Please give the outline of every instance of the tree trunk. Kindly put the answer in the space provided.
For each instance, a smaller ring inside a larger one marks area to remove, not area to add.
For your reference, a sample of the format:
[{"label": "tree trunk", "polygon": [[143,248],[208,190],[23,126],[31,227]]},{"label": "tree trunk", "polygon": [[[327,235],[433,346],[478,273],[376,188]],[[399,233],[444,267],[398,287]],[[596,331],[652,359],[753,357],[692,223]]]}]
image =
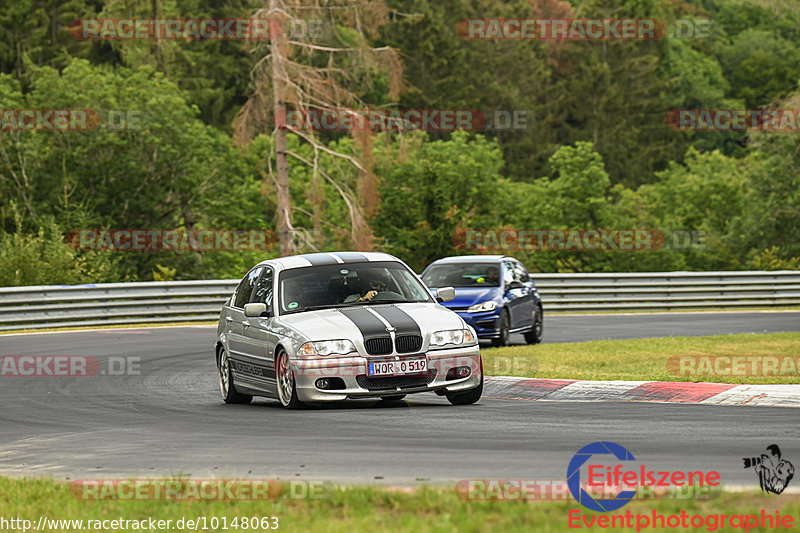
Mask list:
[{"label": "tree trunk", "polygon": [[[293,234],[291,220],[291,202],[289,186],[289,175],[286,115],[286,111],[283,72],[283,52],[280,41],[281,37],[277,37],[272,40],[271,50],[272,58],[272,82],[274,94],[274,121],[276,125],[275,136],[277,184],[277,199],[278,233],[280,256],[292,255],[294,251]],[[280,6],[280,0],[270,0],[270,12],[277,13]]]},{"label": "tree trunk", "polygon": [[[153,36],[154,42],[154,49],[156,61],[157,66],[160,71],[166,74],[163,59],[160,42],[160,36],[158,31],[155,31]],[[158,11],[158,0],[151,0],[151,5],[152,17],[154,21],[158,20],[159,16]]]}]

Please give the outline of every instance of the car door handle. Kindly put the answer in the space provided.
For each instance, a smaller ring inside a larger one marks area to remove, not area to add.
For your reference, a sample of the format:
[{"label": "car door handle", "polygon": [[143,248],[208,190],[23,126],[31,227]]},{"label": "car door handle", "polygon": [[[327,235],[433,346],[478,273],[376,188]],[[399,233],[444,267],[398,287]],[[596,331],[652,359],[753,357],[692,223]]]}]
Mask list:
[{"label": "car door handle", "polygon": [[250,327],[250,323],[246,321],[243,322],[243,327],[247,328]]},{"label": "car door handle", "polygon": [[233,320],[233,318],[228,316],[229,317],[225,317],[225,320],[228,322],[232,322]]}]

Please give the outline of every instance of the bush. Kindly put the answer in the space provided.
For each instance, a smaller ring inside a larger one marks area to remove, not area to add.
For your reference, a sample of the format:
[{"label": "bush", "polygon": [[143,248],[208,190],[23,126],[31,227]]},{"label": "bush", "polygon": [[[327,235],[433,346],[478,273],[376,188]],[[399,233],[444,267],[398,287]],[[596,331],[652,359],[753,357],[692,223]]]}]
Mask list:
[{"label": "bush", "polygon": [[116,261],[109,255],[96,252],[79,252],[68,245],[60,228],[55,223],[51,222],[39,228],[36,233],[22,233],[20,226],[15,233],[0,232],[0,286],[55,285],[69,285],[89,283],[122,281]]}]

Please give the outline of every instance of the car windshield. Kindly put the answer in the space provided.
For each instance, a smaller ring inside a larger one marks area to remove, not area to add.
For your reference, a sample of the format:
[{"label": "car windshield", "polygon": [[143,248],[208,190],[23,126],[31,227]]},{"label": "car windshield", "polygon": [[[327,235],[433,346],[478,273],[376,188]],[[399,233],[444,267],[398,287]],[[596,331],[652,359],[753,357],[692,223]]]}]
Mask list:
[{"label": "car windshield", "polygon": [[389,261],[384,262],[370,262],[304,267],[286,270],[280,274],[278,290],[281,314],[285,314],[320,309],[386,303],[426,302],[432,301],[430,293],[407,268],[400,263]]},{"label": "car windshield", "polygon": [[452,287],[462,288],[467,287],[500,287],[500,268],[498,263],[443,263],[433,265],[425,272],[422,279],[429,288]]}]

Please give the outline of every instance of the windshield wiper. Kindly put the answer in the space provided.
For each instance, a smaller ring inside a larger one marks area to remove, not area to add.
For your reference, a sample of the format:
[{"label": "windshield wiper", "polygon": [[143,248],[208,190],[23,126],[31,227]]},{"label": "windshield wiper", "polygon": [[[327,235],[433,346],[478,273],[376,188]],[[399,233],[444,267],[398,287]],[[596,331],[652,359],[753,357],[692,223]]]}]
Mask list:
[{"label": "windshield wiper", "polygon": [[298,312],[311,311],[329,309],[340,307],[348,304],[325,304],[327,305],[322,305],[308,306],[293,312]]},{"label": "windshield wiper", "polygon": [[359,303],[366,304],[370,304],[401,303],[418,303],[425,302],[422,300],[410,300],[388,299],[375,299]]},{"label": "windshield wiper", "polygon": [[344,307],[348,307],[361,304],[368,303],[365,301],[360,302],[358,301],[351,302],[332,304],[318,305],[305,307],[297,312],[307,311],[311,311],[328,309]]},{"label": "windshield wiper", "polygon": [[423,303],[427,300],[410,300],[388,299],[382,299],[378,300],[355,301],[343,303],[310,306],[297,310],[292,310],[292,313],[330,309],[344,307],[349,307],[361,305],[382,304],[407,303]]}]

